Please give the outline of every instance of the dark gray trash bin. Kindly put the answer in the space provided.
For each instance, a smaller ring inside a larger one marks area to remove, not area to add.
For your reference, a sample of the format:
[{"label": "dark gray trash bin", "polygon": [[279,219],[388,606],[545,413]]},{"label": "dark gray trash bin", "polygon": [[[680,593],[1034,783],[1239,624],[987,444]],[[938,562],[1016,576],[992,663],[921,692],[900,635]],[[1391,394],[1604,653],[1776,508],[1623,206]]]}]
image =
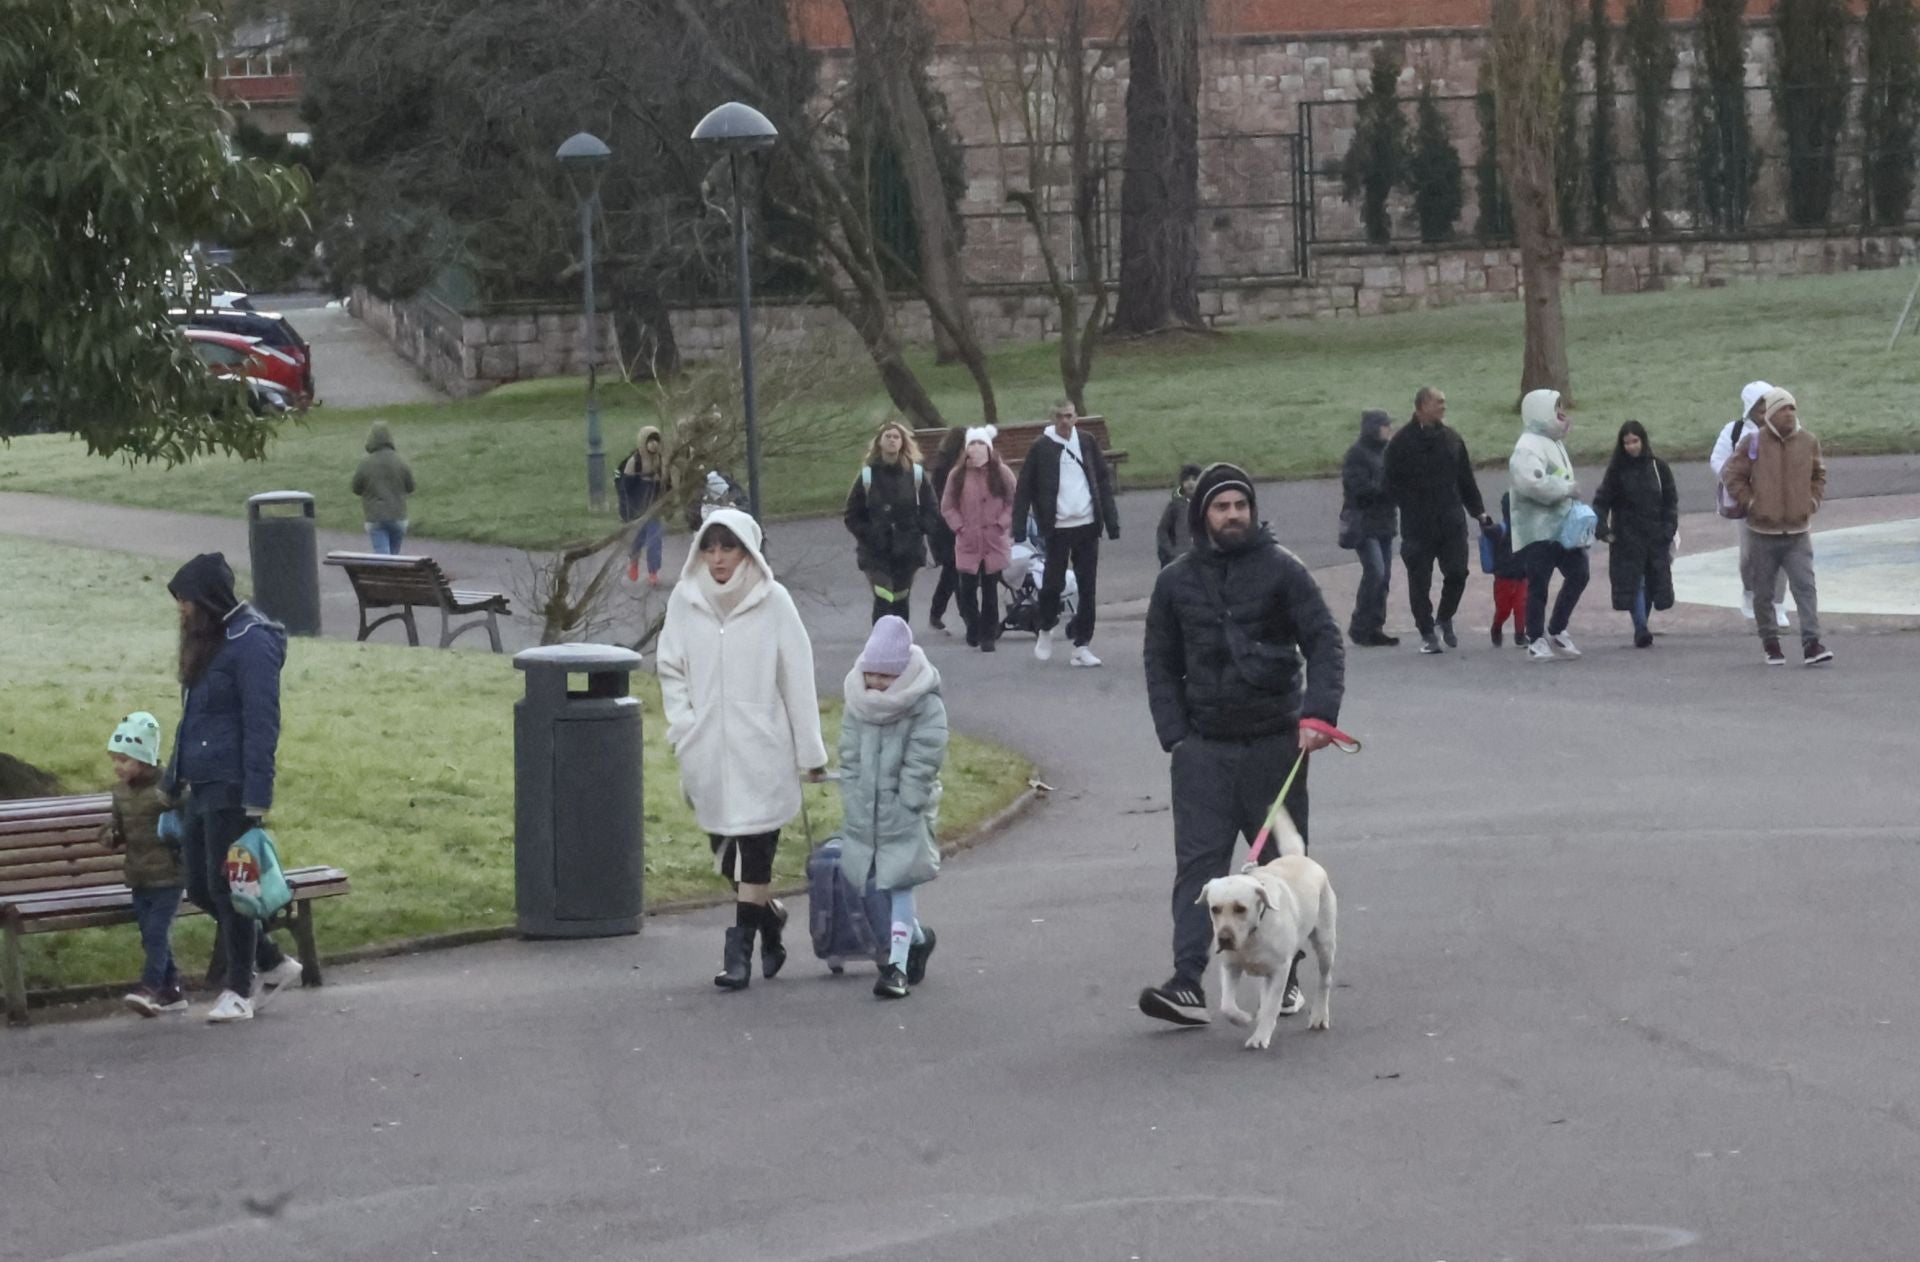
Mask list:
[{"label": "dark gray trash bin", "polygon": [[278,491],[251,496],[247,503],[250,558],[253,586],[252,603],[264,614],[282,623],[290,635],[318,636],[321,630],[318,557],[313,495],[296,491]]},{"label": "dark gray trash bin", "polygon": [[526,694],[515,706],[515,862],[517,927],[523,935],[535,937],[606,936],[639,932],[643,906],[642,725],[640,701],[628,695],[630,675],[643,661],[638,653],[612,646],[575,644],[535,648],[517,654],[513,663],[526,674]]}]

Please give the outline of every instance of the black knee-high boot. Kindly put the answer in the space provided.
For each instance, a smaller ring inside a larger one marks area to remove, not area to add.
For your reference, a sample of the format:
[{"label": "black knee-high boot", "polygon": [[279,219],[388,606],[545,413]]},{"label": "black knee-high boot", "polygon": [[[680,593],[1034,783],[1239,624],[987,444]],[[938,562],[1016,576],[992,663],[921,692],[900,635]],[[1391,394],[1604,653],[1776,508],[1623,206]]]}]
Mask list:
[{"label": "black knee-high boot", "polygon": [[755,930],[762,909],[756,904],[736,903],[736,925],[726,930],[723,969],[713,979],[715,986],[729,990],[742,990],[749,986]]},{"label": "black knee-high boot", "polygon": [[782,933],[788,919],[788,912],[778,900],[771,900],[761,911],[759,927],[761,939],[761,961],[763,978],[770,980],[778,974],[786,961],[787,953],[782,941]]}]

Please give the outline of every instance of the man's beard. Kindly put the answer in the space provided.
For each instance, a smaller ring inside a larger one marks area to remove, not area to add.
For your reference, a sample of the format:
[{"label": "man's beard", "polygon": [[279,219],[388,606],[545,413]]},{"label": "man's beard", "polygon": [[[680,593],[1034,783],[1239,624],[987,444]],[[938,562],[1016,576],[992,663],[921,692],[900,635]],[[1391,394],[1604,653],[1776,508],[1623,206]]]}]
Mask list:
[{"label": "man's beard", "polygon": [[221,621],[196,604],[181,620],[178,657],[180,682],[189,688],[197,683],[221,645],[224,631]]},{"label": "man's beard", "polygon": [[1216,548],[1226,548],[1235,547],[1245,544],[1251,535],[1252,531],[1251,523],[1235,523],[1211,529],[1210,533]]}]

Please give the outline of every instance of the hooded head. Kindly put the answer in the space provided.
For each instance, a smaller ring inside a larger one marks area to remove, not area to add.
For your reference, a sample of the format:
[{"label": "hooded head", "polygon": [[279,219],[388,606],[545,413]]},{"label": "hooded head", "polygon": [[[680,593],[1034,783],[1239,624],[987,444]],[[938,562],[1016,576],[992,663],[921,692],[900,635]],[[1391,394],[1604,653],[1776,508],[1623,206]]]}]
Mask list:
[{"label": "hooded head", "polygon": [[1560,415],[1560,392],[1544,388],[1528,392],[1520,402],[1524,431],[1541,435],[1558,442],[1564,440],[1570,423]]},{"label": "hooded head", "polygon": [[168,591],[177,601],[185,601],[211,614],[215,620],[224,621],[241,603],[235,594],[233,573],[222,553],[205,553],[195,557],[181,567],[168,584]]},{"label": "hooded head", "polygon": [[[1257,532],[1259,520],[1256,498],[1251,478],[1244,470],[1230,463],[1220,462],[1209,466],[1199,475],[1189,506],[1189,525],[1193,538],[1209,540],[1218,551],[1232,551],[1245,544]],[[1246,521],[1243,529],[1236,529],[1232,535],[1217,538],[1208,525],[1208,510],[1213,501],[1228,492],[1234,492],[1244,496],[1247,506]]]},{"label": "hooded head", "polygon": [[696,534],[683,567],[682,579],[691,579],[709,572],[702,551],[714,536],[717,528],[723,528],[740,546],[746,555],[746,562],[758,567],[763,575],[772,577],[762,552],[763,538],[760,526],[748,513],[731,507],[720,507],[709,512]]},{"label": "hooded head", "polygon": [[1767,393],[1774,388],[1765,380],[1757,380],[1747,384],[1741,391],[1742,417],[1751,420],[1761,419],[1756,413],[1756,407]]},{"label": "hooded head", "polygon": [[1202,472],[1202,467],[1193,463],[1186,463],[1181,466],[1175,493],[1182,498],[1189,498],[1196,488],[1197,482]]},{"label": "hooded head", "polygon": [[394,444],[388,422],[377,420],[371,423],[365,445],[365,450],[370,453],[394,449]]},{"label": "hooded head", "polygon": [[1391,427],[1391,418],[1385,411],[1374,409],[1363,411],[1360,423],[1360,436],[1361,440],[1375,446],[1384,445],[1387,440],[1387,432]]},{"label": "hooded head", "polygon": [[1797,404],[1793,395],[1785,389],[1776,387],[1769,390],[1762,398],[1763,422],[1783,438],[1798,428]]},{"label": "hooded head", "polygon": [[712,470],[707,473],[705,481],[707,498],[716,503],[725,501],[729,495],[729,484],[725,476],[717,470]]}]

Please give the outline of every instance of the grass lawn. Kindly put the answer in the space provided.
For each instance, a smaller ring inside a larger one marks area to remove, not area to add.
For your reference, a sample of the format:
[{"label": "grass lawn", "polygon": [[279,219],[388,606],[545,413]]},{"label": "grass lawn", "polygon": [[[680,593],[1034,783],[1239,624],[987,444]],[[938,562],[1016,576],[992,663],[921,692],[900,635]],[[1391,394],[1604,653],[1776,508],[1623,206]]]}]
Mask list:
[{"label": "grass lawn", "polygon": [[[1512,303],[1352,320],[1272,324],[1169,343],[1112,344],[1101,349],[1089,404],[1110,417],[1115,441],[1133,454],[1121,472],[1130,485],[1164,485],[1185,460],[1235,459],[1264,477],[1316,476],[1334,471],[1367,406],[1406,416],[1416,386],[1430,382],[1448,390],[1452,420],[1481,461],[1503,460],[1515,432],[1522,308]],[[1578,413],[1571,444],[1579,457],[1601,457],[1623,419],[1642,419],[1663,455],[1700,457],[1737,406],[1740,385],[1758,376],[1790,387],[1829,453],[1867,454],[1920,448],[1907,416],[1917,372],[1914,340],[1888,355],[1885,342],[1911,281],[1902,269],[1739,285],[1729,288],[1569,300],[1569,340]],[[261,468],[222,458],[171,471],[87,458],[76,443],[58,436],[18,440],[0,454],[0,490],[35,490],[132,505],[235,514],[250,493],[291,486],[316,492],[322,525],[357,529],[358,505],[345,490],[369,419],[389,417],[423,487],[412,504],[413,529],[421,535],[541,547],[579,536],[593,525],[580,504],[581,383],[545,380],[511,386],[475,401],[357,411],[316,410],[305,422],[288,426]],[[837,510],[862,452],[856,442],[843,456],[770,461],[764,471],[769,509],[785,515]],[[1003,418],[1038,419],[1059,391],[1053,345],[1010,348],[993,356],[992,369]],[[962,369],[918,365],[943,411],[960,423],[976,417],[977,399]],[[877,420],[888,411],[884,397],[864,370],[818,403]],[[617,459],[652,412],[615,391],[605,414],[610,451]]]},{"label": "grass lawn", "polygon": [[[316,918],[324,951],[512,922],[512,704],[522,692],[522,679],[506,657],[297,638],[284,673],[279,785],[270,825],[289,866],[326,862],[350,872],[355,892],[323,904]],[[59,775],[71,792],[102,790],[112,780],[104,742],[125,712],[144,708],[157,714],[170,741],[179,694],[171,676],[175,639],[164,571],[154,561],[0,537],[0,572],[7,576],[6,600],[0,606],[0,748]],[[634,677],[645,708],[646,880],[650,903],[722,892],[707,846],[681,796],[652,675]],[[1023,790],[1029,766],[1010,752],[956,735],[944,775],[943,834],[961,835],[1010,802]],[[139,975],[138,939],[131,925],[25,938],[29,983],[36,987],[127,979]],[[204,961],[211,927],[197,915],[181,921],[176,940],[183,960]],[[838,825],[838,794],[826,786],[809,790],[811,814],[822,836]],[[780,855],[779,879],[796,880],[806,859],[797,828]],[[822,705],[830,747],[839,722],[836,705]]]}]

